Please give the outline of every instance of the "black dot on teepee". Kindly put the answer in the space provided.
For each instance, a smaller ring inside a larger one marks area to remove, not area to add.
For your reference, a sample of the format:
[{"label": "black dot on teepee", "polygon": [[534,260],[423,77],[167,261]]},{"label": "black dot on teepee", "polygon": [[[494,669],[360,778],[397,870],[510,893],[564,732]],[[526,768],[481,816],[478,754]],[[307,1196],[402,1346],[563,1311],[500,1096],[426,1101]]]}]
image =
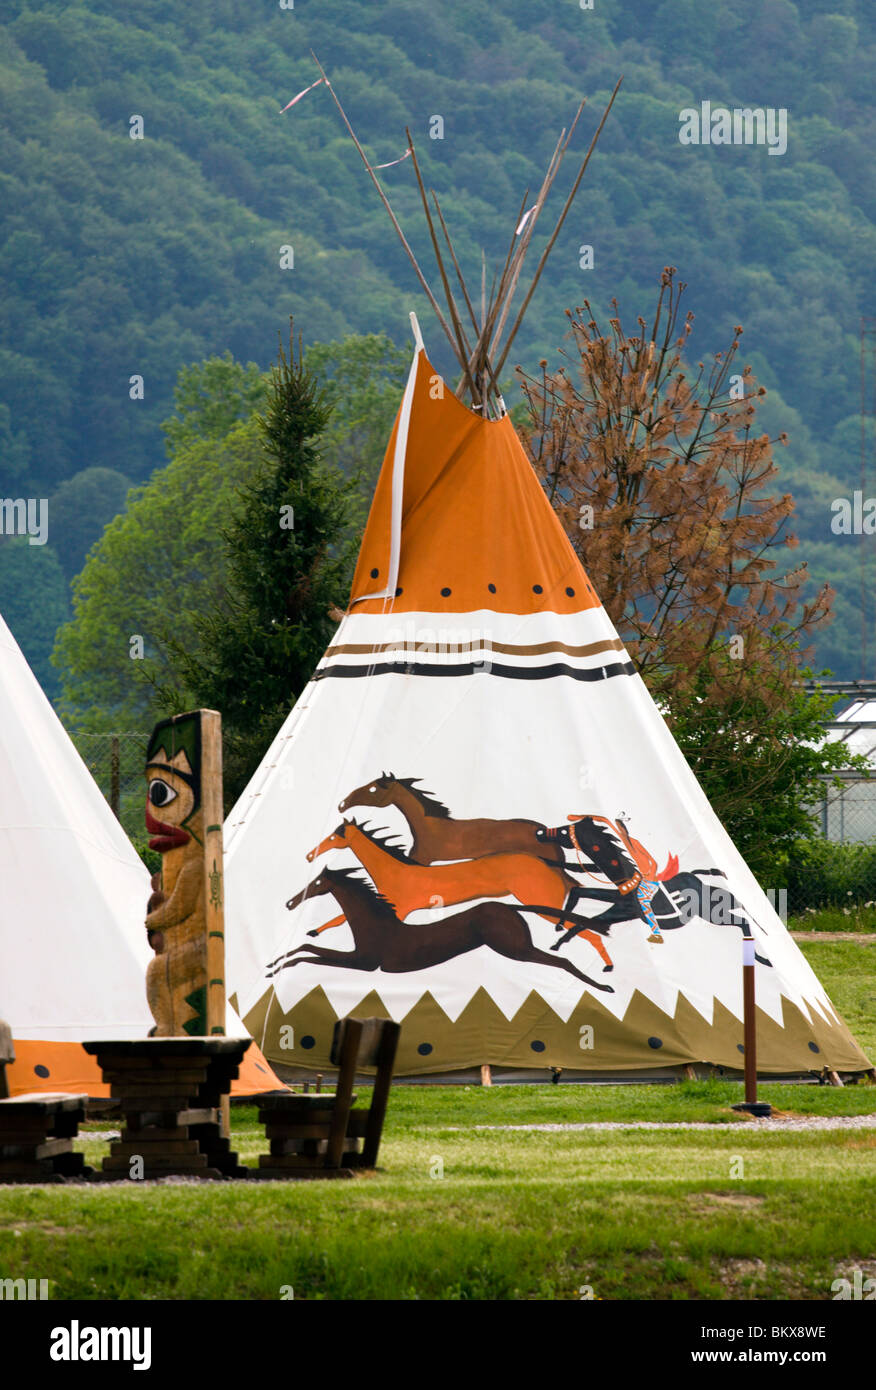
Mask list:
[{"label": "black dot on teepee", "polygon": [[664,1042],[660,1038],[652,1036],[648,1038],[648,1046],[654,1050],[662,1048]]},{"label": "black dot on teepee", "polygon": [[537,584],[532,586],[534,593],[539,594],[543,593],[543,587]]},{"label": "black dot on teepee", "polygon": [[440,594],[444,597],[450,596],[452,591],[449,587],[443,587]]},{"label": "black dot on teepee", "polygon": [[418,1053],[423,1056],[429,1055],[433,1050],[433,1045],[429,1043],[425,1042],[419,1044],[417,1048]]},{"label": "black dot on teepee", "polygon": [[34,1067],[34,1071],[36,1075],[42,1078],[47,1078],[51,1075],[49,1070],[45,1065],[39,1064]]},{"label": "black dot on teepee", "polygon": [[820,1049],[818,1045],[814,1042],[810,1041],[808,1045],[810,1051],[814,1053],[819,1053]]},{"label": "black dot on teepee", "polygon": [[316,1041],[314,1037],[310,1035],[306,1035],[301,1038],[301,1047],[308,1050],[314,1047]]},{"label": "black dot on teepee", "polygon": [[496,589],[496,585],[491,582],[488,586],[489,592],[495,594],[497,590]]},{"label": "black dot on teepee", "polygon": [[540,1040],[534,1040],[531,1044],[531,1049],[535,1052],[540,1053],[545,1050],[545,1043]]},{"label": "black dot on teepee", "polygon": [[397,587],[395,591],[395,596],[397,597],[402,595],[403,591],[402,587]]},{"label": "black dot on teepee", "polygon": [[737,1044],[737,1049],[740,1053],[744,1054],[745,1050],[744,1045],[742,1044]]},{"label": "black dot on teepee", "polygon": [[370,572],[370,577],[376,579],[379,575],[379,569],[373,567]]},{"label": "black dot on teepee", "polygon": [[567,587],[565,591],[567,596],[571,597],[575,597],[575,589],[571,587]]}]

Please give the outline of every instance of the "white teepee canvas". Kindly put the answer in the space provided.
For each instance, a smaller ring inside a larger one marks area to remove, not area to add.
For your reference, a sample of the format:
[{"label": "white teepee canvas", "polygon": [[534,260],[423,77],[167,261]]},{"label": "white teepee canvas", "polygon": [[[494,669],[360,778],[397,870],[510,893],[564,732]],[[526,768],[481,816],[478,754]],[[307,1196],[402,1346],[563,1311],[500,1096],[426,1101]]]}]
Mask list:
[{"label": "white teepee canvas", "polygon": [[[145,970],[151,955],[143,925],[150,890],[149,875],[78,753],[0,615],[0,1016],[11,1025],[17,1060],[8,1070],[12,1094],[37,1090],[105,1092],[96,1063],[80,1046],[81,1041],[98,1038],[127,1039],[145,1037],[153,1024],[145,994]],[[264,1075],[250,1075],[247,1090],[266,1089],[277,1082],[261,1059],[254,1056]],[[229,1009],[229,1032],[241,1037],[246,1032]]]},{"label": "white teepee canvas", "polygon": [[348,1013],[381,1013],[403,1022],[398,1071],[412,1075],[475,1066],[621,1071],[702,1062],[742,1068],[742,940],[753,940],[757,958],[759,1069],[775,1073],[869,1066],[802,954],[721,826],[638,675],[531,470],[508,417],[486,420],[456,400],[418,346],[365,531],[348,610],[331,645],[225,826],[229,987],[242,1017],[270,1060],[303,1066],[327,1064],[334,1019]]}]

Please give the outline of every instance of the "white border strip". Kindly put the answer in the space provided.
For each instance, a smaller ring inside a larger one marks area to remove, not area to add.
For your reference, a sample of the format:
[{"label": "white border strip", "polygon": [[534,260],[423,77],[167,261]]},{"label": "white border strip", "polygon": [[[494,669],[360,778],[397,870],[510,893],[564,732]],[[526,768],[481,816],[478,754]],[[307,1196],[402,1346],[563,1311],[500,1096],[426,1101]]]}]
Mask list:
[{"label": "white border strip", "polygon": [[356,602],[384,598],[394,598],[399,574],[405,463],[411,411],[420,358],[424,348],[421,331],[415,314],[411,313],[410,318],[415,341],[415,352],[401,405],[393,460],[391,506],[391,534],[388,579],[386,586],[379,590],[363,594],[351,600],[350,609]]}]

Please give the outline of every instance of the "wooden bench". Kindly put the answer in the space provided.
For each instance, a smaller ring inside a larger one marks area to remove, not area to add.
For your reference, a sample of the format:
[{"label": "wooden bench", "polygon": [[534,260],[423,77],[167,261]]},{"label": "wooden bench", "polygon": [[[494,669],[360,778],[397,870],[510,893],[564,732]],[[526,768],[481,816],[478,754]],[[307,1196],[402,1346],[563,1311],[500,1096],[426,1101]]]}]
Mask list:
[{"label": "wooden bench", "polygon": [[[259,1156],[259,1168],[250,1172],[253,1178],[278,1179],[352,1178],[356,1171],[375,1168],[401,1026],[388,1020],[345,1018],[336,1023],[330,1061],[339,1068],[336,1093],[294,1094],[277,1092],[260,1099],[259,1120],[264,1125],[271,1152]],[[376,1068],[370,1108],[356,1111],[353,1089],[357,1068]]]},{"label": "wooden bench", "polygon": [[202,1038],[154,1038],[132,1041],[85,1042],[85,1050],[96,1057],[111,1094],[123,1113],[124,1125],[120,1140],[114,1142],[99,1174],[101,1180],[147,1179],[178,1175],[209,1179],[247,1176],[222,1131],[219,1109],[251,1040],[220,1037]]},{"label": "wooden bench", "polygon": [[83,1155],[73,1151],[73,1141],[84,1118],[87,1095],[47,1094],[38,1092],[0,1099],[0,1183],[61,1182],[69,1178],[83,1178],[91,1175],[92,1169],[86,1166]]}]

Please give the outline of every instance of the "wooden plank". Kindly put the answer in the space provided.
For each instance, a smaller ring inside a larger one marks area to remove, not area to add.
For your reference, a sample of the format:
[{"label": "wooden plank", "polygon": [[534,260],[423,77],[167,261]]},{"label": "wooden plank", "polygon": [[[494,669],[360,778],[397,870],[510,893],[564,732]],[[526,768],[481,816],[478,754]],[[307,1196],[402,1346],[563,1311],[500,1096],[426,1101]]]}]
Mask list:
[{"label": "wooden plank", "polygon": [[288,1169],[270,1168],[248,1169],[247,1178],[251,1180],[262,1181],[280,1180],[290,1181],[340,1179],[352,1179],[355,1175],[351,1168],[346,1167],[330,1169],[322,1166],[318,1167],[299,1168],[294,1170]]},{"label": "wooden plank", "polygon": [[0,1168],[0,1184],[12,1183],[19,1184],[31,1184],[62,1183],[66,1181],[65,1175],[50,1169],[46,1172],[34,1172],[30,1170],[15,1172]]},{"label": "wooden plank", "polygon": [[362,1021],[350,1018],[341,1021],[337,1053],[339,1067],[331,1129],[325,1161],[327,1167],[339,1167],[342,1156],[347,1122],[353,1100],[356,1063],[363,1029]]},{"label": "wooden plank", "polygon": [[20,1158],[0,1160],[0,1180],[11,1177],[32,1176],[38,1179],[42,1176],[55,1172],[51,1159],[36,1160]]},{"label": "wooden plank", "polygon": [[[206,1168],[208,1164],[207,1155],[199,1152],[189,1155],[160,1155],[143,1157],[143,1177],[153,1172],[176,1172],[183,1173]],[[111,1155],[103,1160],[103,1170],[108,1171],[130,1170],[132,1162],[129,1158]]]},{"label": "wooden plank", "polygon": [[125,1040],[106,1040],[86,1042],[81,1045],[89,1055],[98,1057],[103,1054],[122,1057],[188,1057],[205,1056],[209,1058],[230,1058],[239,1062],[251,1044],[251,1039],[220,1037],[183,1037]]},{"label": "wooden plank", "polygon": [[[294,1115],[299,1113],[308,1116],[321,1109],[331,1110],[335,1101],[335,1094],[329,1092],[304,1094],[288,1092],[282,1092],[258,1095],[259,1119],[271,1112]],[[356,1101],[356,1095],[352,1094],[351,1101]]]},{"label": "wooden plank", "polygon": [[299,1154],[275,1155],[259,1155],[259,1168],[271,1168],[281,1171],[295,1171],[302,1168],[324,1167],[323,1162],[315,1163],[314,1156]]},{"label": "wooden plank", "polygon": [[73,1136],[59,1136],[46,1133],[46,1126],[41,1126],[37,1129],[27,1129],[7,1130],[0,1127],[0,1150],[10,1146],[27,1145],[34,1146],[53,1138],[66,1138],[71,1141]]},{"label": "wooden plank", "polygon": [[165,1155],[188,1154],[196,1154],[200,1152],[200,1146],[196,1140],[162,1140],[158,1142],[141,1142],[118,1140],[111,1143],[111,1154],[115,1157],[130,1157],[138,1155],[143,1157],[147,1166],[158,1158]]},{"label": "wooden plank", "polygon": [[81,1110],[84,1115],[87,1098],[86,1094],[46,1093],[33,1092],[20,1095],[10,1099],[0,1100],[0,1116],[8,1112],[17,1111],[21,1114],[53,1114],[59,1112]]},{"label": "wooden plank", "polygon": [[4,1140],[0,1145],[0,1160],[11,1160],[32,1161],[50,1157],[54,1155],[66,1152],[72,1152],[72,1138],[50,1138],[38,1143],[10,1144]]},{"label": "wooden plank", "polygon": [[73,1151],[56,1155],[51,1161],[53,1166],[56,1171],[68,1176],[83,1176],[89,1174],[93,1171],[90,1167],[86,1165],[85,1156],[81,1153]]},{"label": "wooden plank", "polygon": [[377,1071],[365,1130],[361,1166],[372,1169],[376,1164],[384,1120],[390,1092],[394,1065],[401,1028],[399,1024],[392,1021],[384,1021],[377,1061]]},{"label": "wooden plank", "polygon": [[331,1122],[327,1122],[319,1125],[299,1125],[286,1127],[276,1133],[266,1134],[272,1143],[289,1143],[301,1141],[308,1139],[327,1139],[331,1131]]},{"label": "wooden plank", "polygon": [[280,1139],[274,1138],[269,1141],[269,1150],[271,1155],[283,1155],[301,1153],[314,1153],[325,1152],[328,1136],[327,1132],[315,1135]]},{"label": "wooden plank", "polygon": [[196,1071],[201,1078],[205,1075],[211,1063],[211,1059],[208,1055],[188,1056],[132,1056],[107,1052],[103,1058],[102,1070],[112,1069],[125,1074],[140,1074],[146,1072],[154,1072],[162,1074],[182,1068],[189,1071]]},{"label": "wooden plank", "polygon": [[386,1020],[375,1018],[370,1018],[363,1021],[363,1032],[357,1062],[357,1068],[376,1068],[378,1064],[383,1036],[383,1027]]},{"label": "wooden plank", "polygon": [[122,1130],[120,1137],[121,1142],[155,1143],[168,1141],[175,1142],[190,1139],[190,1130],[188,1126],[167,1127],[149,1126],[135,1131],[129,1127]]},{"label": "wooden plank", "polygon": [[194,1069],[138,1068],[127,1071],[117,1070],[113,1067],[104,1067],[103,1072],[103,1079],[106,1084],[135,1090],[154,1087],[163,1087],[167,1089],[196,1089],[205,1083],[206,1071],[200,1072]]},{"label": "wooden plank", "polygon": [[181,1127],[206,1123],[218,1123],[215,1108],[158,1108],[153,1104],[149,1108],[139,1106],[126,1115],[126,1125],[129,1130],[137,1130],[153,1125],[164,1127]]}]

